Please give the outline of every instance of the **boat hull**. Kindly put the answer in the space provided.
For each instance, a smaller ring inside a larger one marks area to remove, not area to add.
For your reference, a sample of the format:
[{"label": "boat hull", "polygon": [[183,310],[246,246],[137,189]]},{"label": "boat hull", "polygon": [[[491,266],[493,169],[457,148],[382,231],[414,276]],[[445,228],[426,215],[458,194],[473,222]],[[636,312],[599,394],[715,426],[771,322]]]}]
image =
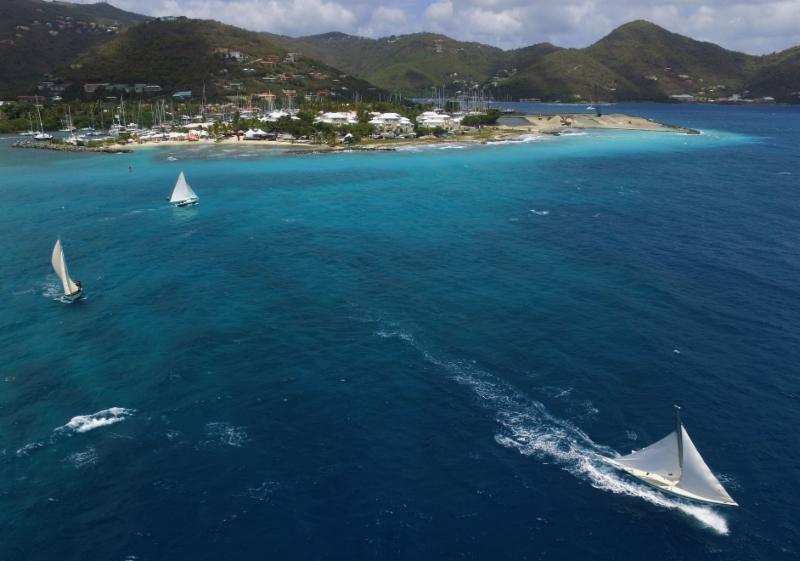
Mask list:
[{"label": "boat hull", "polygon": [[65,303],[73,303],[83,298],[84,294],[82,290],[78,292],[71,295],[64,295],[59,299]]},{"label": "boat hull", "polygon": [[664,478],[654,474],[623,465],[610,458],[600,456],[602,460],[612,466],[634,477],[640,481],[648,485],[665,493],[681,498],[700,503],[727,506],[739,506],[735,501],[720,501],[706,498],[696,495],[677,486],[672,482]]},{"label": "boat hull", "polygon": [[173,203],[175,207],[184,207],[197,205],[199,203],[199,199],[192,199],[190,200],[182,201],[174,203]]}]

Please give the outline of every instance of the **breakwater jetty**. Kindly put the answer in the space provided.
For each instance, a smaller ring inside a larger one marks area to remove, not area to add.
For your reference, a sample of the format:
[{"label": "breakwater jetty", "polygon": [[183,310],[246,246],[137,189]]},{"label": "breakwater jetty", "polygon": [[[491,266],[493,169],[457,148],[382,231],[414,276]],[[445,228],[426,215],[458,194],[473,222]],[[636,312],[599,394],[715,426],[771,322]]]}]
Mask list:
[{"label": "breakwater jetty", "polygon": [[13,143],[11,147],[18,148],[37,149],[46,150],[68,152],[88,152],[113,154],[132,153],[132,149],[116,146],[75,146],[70,144],[52,143],[43,143],[28,141],[20,141]]}]

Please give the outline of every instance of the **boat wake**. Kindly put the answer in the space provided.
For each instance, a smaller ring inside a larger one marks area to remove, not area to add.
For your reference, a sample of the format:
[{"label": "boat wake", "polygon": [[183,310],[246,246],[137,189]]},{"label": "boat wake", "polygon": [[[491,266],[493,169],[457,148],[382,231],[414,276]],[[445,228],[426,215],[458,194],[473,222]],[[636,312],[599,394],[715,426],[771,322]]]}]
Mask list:
[{"label": "boat wake", "polygon": [[73,417],[67,424],[57,428],[54,432],[59,433],[84,433],[102,427],[114,424],[123,421],[134,414],[135,410],[118,407],[113,407],[88,415],[81,415]]},{"label": "boat wake", "polygon": [[502,446],[514,449],[524,455],[546,460],[553,463],[597,489],[641,499],[659,507],[675,510],[689,516],[718,534],[726,535],[730,532],[726,519],[710,507],[693,505],[671,498],[622,476],[602,460],[602,456],[619,456],[612,448],[594,442],[584,431],[567,420],[554,417],[543,404],[523,394],[499,378],[469,362],[448,359],[435,355],[417,341],[412,334],[393,326],[387,329],[379,329],[375,334],[381,338],[402,340],[422,355],[425,360],[439,368],[454,381],[471,389],[479,399],[482,406],[494,413],[499,429],[494,440]]}]

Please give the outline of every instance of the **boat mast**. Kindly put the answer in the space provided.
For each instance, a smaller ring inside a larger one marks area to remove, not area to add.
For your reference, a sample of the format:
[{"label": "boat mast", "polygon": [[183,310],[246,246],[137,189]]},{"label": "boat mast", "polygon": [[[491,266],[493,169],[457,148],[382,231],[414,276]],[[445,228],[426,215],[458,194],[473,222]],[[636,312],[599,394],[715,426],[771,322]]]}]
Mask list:
[{"label": "boat mast", "polygon": [[683,469],[683,454],[682,423],[680,411],[681,411],[681,408],[678,404],[674,405],[676,412],[676,435],[677,439],[678,451],[679,466]]},{"label": "boat mast", "polygon": [[44,133],[43,128],[43,124],[39,107],[38,100],[38,96],[35,96],[35,105],[39,122],[40,126],[40,133],[42,134]]}]

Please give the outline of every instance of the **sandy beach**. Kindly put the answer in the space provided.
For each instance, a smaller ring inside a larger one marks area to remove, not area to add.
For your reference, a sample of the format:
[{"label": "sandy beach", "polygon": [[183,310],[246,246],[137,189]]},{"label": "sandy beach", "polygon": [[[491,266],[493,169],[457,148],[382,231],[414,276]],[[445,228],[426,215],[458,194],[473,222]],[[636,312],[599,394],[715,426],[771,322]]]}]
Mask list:
[{"label": "sandy beach", "polygon": [[[682,132],[696,134],[695,130],[663,123],[641,117],[619,114],[607,114],[599,116],[595,114],[580,113],[578,114],[562,114],[528,115],[523,117],[530,125],[527,131],[545,134],[556,134],[568,129],[592,129],[625,130],[660,132]],[[517,126],[508,128],[521,128]]]}]

